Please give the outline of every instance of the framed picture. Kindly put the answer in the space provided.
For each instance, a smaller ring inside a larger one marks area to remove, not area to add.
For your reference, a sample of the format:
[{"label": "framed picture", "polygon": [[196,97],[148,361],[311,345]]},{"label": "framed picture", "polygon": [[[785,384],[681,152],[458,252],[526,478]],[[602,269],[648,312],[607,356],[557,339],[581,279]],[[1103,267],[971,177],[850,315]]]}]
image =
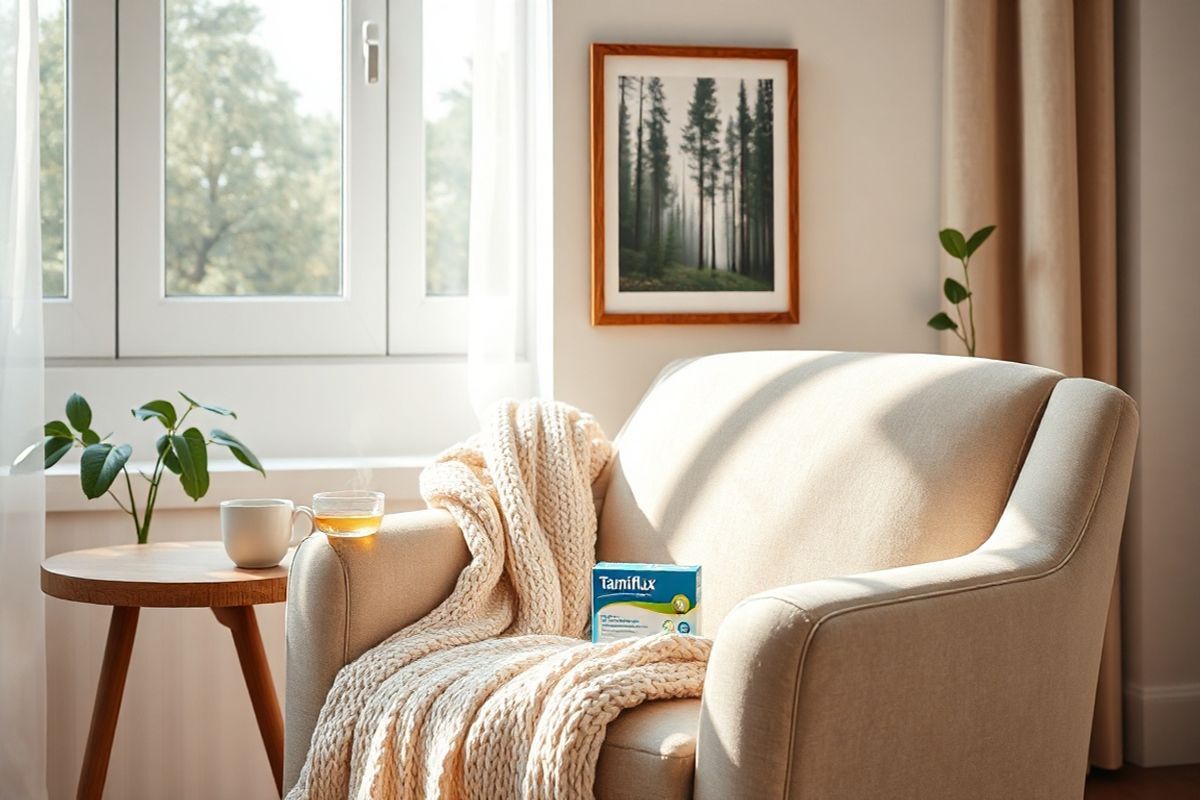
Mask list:
[{"label": "framed picture", "polygon": [[591,48],[592,272],[592,324],[797,323],[799,319],[797,179],[797,51],[793,49],[592,44]]}]

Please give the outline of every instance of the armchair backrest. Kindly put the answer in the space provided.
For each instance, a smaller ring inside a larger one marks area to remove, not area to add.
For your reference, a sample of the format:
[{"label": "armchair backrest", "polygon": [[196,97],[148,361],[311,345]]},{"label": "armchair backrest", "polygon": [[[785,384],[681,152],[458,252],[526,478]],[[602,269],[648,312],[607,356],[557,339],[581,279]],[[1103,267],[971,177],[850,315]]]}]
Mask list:
[{"label": "armchair backrest", "polygon": [[692,563],[703,565],[702,625],[713,636],[728,611],[745,596],[777,586],[956,557],[975,549],[989,537],[1001,515],[1049,397],[1062,375],[1046,369],[1006,362],[920,354],[866,354],[782,351],[721,354],[670,365],[659,377],[621,431],[601,510],[597,556],[605,560]]}]

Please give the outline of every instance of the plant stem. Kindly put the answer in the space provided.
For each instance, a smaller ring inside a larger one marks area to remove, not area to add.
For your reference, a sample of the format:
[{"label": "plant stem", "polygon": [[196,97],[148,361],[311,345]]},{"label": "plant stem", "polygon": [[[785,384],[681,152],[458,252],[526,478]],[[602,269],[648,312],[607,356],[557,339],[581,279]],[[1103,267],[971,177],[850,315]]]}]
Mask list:
[{"label": "plant stem", "polygon": [[[123,512],[127,514],[132,514],[132,512],[124,505],[116,494],[110,489],[107,493],[116,503]],[[135,522],[136,525],[136,519]]]},{"label": "plant stem", "polygon": [[143,536],[143,532],[142,525],[138,518],[136,502],[132,488],[132,483],[127,468],[122,467],[122,473],[124,474],[130,501],[130,513],[133,519],[137,533],[139,545],[146,542]]},{"label": "plant stem", "polygon": [[969,346],[965,337],[956,330],[951,330],[956,336],[963,343],[965,348],[969,351]]},{"label": "plant stem", "polygon": [[151,484],[148,493],[143,524],[139,530],[139,543],[145,543],[148,539],[150,525],[157,496],[158,488],[161,480],[165,450],[164,455],[160,455],[152,472]]},{"label": "plant stem", "polygon": [[967,346],[969,356],[974,357],[976,348],[976,336],[973,312],[973,295],[971,288],[969,273],[969,265],[970,257],[968,256],[963,259],[963,265],[965,282],[965,286],[967,290],[968,312],[970,340]]},{"label": "plant stem", "polygon": [[956,336],[963,342],[964,346],[967,350],[969,356],[971,353],[971,347],[965,335],[967,331],[961,309],[961,302],[953,304],[958,317],[959,325],[957,329],[952,329]]}]

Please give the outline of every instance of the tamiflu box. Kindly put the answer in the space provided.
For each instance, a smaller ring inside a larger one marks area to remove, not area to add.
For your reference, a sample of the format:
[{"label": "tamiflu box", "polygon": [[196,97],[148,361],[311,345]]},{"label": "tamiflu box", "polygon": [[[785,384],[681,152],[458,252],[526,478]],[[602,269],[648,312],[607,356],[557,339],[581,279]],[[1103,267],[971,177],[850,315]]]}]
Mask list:
[{"label": "tamiflu box", "polygon": [[605,643],[627,638],[647,636],[662,632],[695,635],[699,635],[700,566],[599,562],[592,569],[592,643]]}]

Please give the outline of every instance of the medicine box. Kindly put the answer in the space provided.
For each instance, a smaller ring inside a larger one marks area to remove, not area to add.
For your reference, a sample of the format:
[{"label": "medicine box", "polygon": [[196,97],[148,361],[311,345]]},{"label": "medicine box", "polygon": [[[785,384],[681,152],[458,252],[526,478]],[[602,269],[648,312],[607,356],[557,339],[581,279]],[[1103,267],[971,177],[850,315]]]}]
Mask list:
[{"label": "medicine box", "polygon": [[647,636],[663,632],[690,635],[699,635],[700,566],[631,563],[599,562],[592,569],[592,643],[605,643],[627,638]]}]

